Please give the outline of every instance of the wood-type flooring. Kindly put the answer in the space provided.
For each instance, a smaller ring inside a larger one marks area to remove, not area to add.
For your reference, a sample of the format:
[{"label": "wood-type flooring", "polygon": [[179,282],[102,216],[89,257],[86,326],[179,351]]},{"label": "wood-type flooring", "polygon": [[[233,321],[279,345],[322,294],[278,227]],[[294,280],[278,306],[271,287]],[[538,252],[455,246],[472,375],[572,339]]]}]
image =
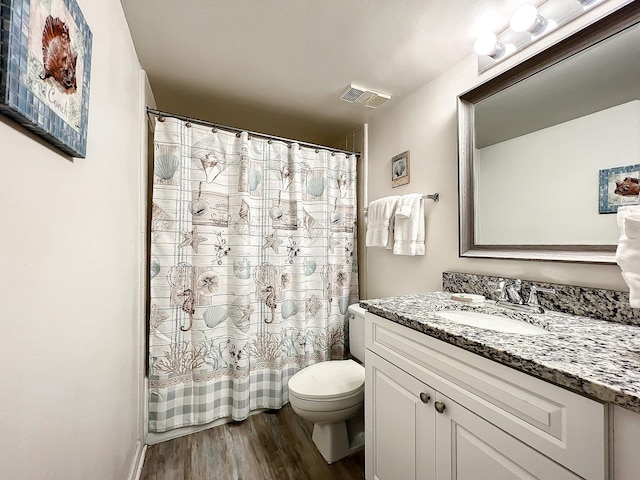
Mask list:
[{"label": "wood-type flooring", "polygon": [[243,422],[234,422],[176,439],[149,446],[142,471],[141,480],[364,480],[364,450],[331,465],[327,464],[311,441],[312,425],[296,415],[288,404],[280,410],[253,415]]}]

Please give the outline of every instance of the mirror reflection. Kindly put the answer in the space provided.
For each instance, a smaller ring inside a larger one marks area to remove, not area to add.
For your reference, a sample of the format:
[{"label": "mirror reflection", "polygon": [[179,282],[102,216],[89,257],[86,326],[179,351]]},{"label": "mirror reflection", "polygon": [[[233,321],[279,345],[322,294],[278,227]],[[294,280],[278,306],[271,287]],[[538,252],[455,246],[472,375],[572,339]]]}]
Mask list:
[{"label": "mirror reflection", "polygon": [[[638,184],[630,179],[639,177],[632,167],[640,162],[640,24],[630,28],[474,104],[475,143],[474,158],[475,221],[473,231],[476,245],[616,245],[619,234],[615,214],[615,205],[640,203]],[[603,213],[600,188],[600,170],[609,170],[606,177],[609,213]]]}]

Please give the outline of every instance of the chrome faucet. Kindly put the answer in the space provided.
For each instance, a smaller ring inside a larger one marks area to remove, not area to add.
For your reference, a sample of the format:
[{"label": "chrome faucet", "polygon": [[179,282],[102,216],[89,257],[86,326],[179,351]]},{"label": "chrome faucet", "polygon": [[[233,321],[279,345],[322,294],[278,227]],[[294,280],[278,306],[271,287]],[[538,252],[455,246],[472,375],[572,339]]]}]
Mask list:
[{"label": "chrome faucet", "polygon": [[496,288],[493,291],[498,293],[498,298],[496,301],[496,305],[518,311],[522,311],[530,313],[544,313],[545,310],[540,306],[537,296],[537,292],[552,293],[557,293],[554,289],[543,288],[532,285],[529,292],[528,300],[525,305],[522,296],[522,281],[519,279],[508,281],[499,277],[498,282],[489,282],[489,286],[493,286]]},{"label": "chrome faucet", "polygon": [[505,289],[509,302],[513,304],[520,305],[524,304],[521,294],[522,281],[520,279],[516,279],[510,283],[506,285]]}]

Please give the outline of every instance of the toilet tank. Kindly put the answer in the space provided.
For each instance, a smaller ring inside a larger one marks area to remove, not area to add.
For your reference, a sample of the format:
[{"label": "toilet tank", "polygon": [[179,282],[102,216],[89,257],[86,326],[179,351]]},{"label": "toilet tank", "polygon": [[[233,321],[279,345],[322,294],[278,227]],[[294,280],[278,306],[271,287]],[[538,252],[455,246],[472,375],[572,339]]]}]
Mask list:
[{"label": "toilet tank", "polygon": [[356,359],[363,363],[364,363],[365,353],[365,323],[364,319],[366,311],[356,303],[348,307],[349,321],[349,347],[351,355]]}]

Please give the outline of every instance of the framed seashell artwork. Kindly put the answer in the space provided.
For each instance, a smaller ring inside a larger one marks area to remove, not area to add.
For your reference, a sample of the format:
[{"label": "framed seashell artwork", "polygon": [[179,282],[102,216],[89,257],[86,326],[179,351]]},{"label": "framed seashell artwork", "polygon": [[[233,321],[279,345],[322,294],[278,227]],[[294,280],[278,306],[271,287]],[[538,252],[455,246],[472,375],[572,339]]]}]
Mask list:
[{"label": "framed seashell artwork", "polygon": [[392,188],[410,183],[410,150],[406,151],[392,157],[391,161],[392,171]]},{"label": "framed seashell artwork", "polygon": [[619,207],[627,205],[636,205],[640,204],[640,164],[629,165],[599,170],[599,214],[617,213]]},{"label": "framed seashell artwork", "polygon": [[92,38],[92,34],[75,0],[0,0],[0,88],[0,112],[4,114],[43,138],[63,152],[73,157],[86,158],[86,153]]}]

